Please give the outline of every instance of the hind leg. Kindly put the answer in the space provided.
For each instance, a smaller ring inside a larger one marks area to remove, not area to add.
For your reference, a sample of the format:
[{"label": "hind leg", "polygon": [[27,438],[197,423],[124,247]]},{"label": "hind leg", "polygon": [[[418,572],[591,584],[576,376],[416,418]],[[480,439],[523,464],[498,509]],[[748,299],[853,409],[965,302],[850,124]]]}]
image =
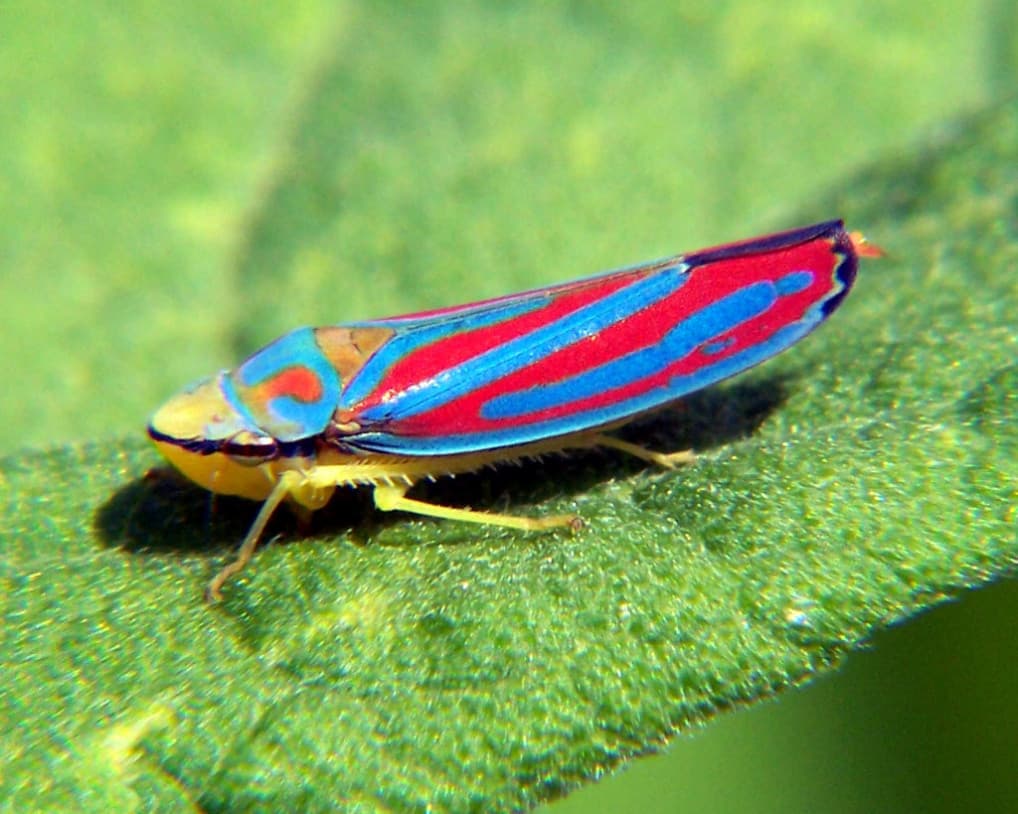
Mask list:
[{"label": "hind leg", "polygon": [[575,515],[559,515],[537,518],[524,517],[506,514],[484,512],[444,506],[408,498],[404,495],[410,487],[402,485],[375,485],[373,495],[375,504],[381,511],[401,511],[438,518],[533,531],[562,527],[579,528],[583,522]]},{"label": "hind leg", "polygon": [[597,445],[618,450],[648,462],[656,464],[665,468],[674,469],[677,465],[691,463],[696,459],[693,450],[686,450],[669,454],[656,452],[626,441],[604,434],[597,434],[592,437],[592,441]]}]

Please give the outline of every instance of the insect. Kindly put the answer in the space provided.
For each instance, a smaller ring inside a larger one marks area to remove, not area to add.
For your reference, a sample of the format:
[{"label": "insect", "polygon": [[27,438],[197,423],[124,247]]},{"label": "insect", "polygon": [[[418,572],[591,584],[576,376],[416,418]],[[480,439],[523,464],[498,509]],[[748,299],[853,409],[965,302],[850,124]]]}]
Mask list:
[{"label": "insect", "polygon": [[237,555],[207,586],[209,601],[221,599],[221,587],[249,561],[269,518],[283,500],[312,511],[323,507],[338,486],[369,486],[377,509],[529,530],[580,525],[573,514],[532,518],[438,505],[406,496],[415,483],[553,451],[597,446],[612,448],[669,468],[691,458],[691,453],[660,454],[605,434],[635,417],[751,367],[788,348],[823,322],[845,298],[856,276],[858,258],[881,254],[858,233],[846,233],[841,221],[831,221],[490,300],[391,318],[291,331],[251,356],[236,368],[199,381],[165,403],[152,417],[147,431],[163,455],[187,477],[210,491],[264,502]]}]

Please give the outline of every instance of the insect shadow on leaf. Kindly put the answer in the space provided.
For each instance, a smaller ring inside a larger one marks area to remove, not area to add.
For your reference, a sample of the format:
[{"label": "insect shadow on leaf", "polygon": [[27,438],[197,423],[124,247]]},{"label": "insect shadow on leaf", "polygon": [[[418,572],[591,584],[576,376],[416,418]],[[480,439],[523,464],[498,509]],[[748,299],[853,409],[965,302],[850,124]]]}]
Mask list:
[{"label": "insect shadow on leaf", "polygon": [[[104,544],[131,552],[205,552],[216,557],[237,544],[259,509],[258,502],[216,495],[194,485],[168,467],[158,467],[118,490],[96,513],[95,528]],[[622,472],[632,474],[656,467],[614,450],[576,450],[502,465],[418,485],[413,491],[436,503],[499,511],[583,493]],[[649,449],[668,452],[690,449],[699,454],[753,435],[764,421],[787,399],[793,378],[790,374],[777,374],[706,389],[611,433],[615,436]],[[291,512],[280,512],[271,520],[265,540],[280,534],[291,540],[305,536],[348,534],[357,542],[369,543],[374,530],[406,522],[406,514],[375,511],[369,490],[362,488],[339,489],[326,508],[314,513],[314,519]]]}]

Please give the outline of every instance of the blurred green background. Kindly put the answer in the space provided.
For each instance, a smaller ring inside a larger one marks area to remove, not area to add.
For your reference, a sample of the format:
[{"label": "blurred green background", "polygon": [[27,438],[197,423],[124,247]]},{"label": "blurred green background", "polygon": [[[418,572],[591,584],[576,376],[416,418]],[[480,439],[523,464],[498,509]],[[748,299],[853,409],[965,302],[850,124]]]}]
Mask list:
[{"label": "blurred green background", "polygon": [[[105,3],[8,3],[3,11],[0,152],[0,297],[6,315],[0,345],[9,383],[3,397],[0,448],[7,453],[70,441],[138,434],[149,410],[180,385],[229,363],[289,327],[383,315],[481,297],[785,226],[855,170],[935,140],[945,122],[1012,94],[1018,63],[1018,11],[1013,3],[848,2],[819,7],[814,3],[463,3],[445,9],[398,3],[263,2]],[[1009,582],[975,594],[876,639],[873,652],[854,654],[840,673],[678,740],[668,752],[551,806],[563,811],[1016,811],[1018,591]],[[323,282],[335,280],[333,296],[321,297]],[[305,174],[327,163],[331,174]]]}]

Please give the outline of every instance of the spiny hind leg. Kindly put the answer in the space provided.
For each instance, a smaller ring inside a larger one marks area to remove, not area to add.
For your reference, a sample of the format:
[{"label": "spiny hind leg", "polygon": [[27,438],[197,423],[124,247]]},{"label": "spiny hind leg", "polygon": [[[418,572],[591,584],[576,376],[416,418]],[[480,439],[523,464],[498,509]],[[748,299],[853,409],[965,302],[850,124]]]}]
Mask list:
[{"label": "spiny hind leg", "polygon": [[302,475],[294,470],[281,475],[269,496],[262,505],[260,510],[239,549],[235,560],[220,570],[216,576],[208,583],[205,593],[206,601],[217,602],[222,599],[221,589],[230,578],[242,570],[252,558],[260,538],[269,520],[280,504],[295,491],[303,479]]},{"label": "spiny hind leg", "polygon": [[635,444],[604,434],[599,433],[591,437],[593,444],[621,451],[645,461],[656,464],[665,468],[672,469],[681,464],[692,463],[695,459],[695,453],[691,450],[686,450],[669,454],[656,452]]},{"label": "spiny hind leg", "polygon": [[575,515],[560,515],[538,518],[533,518],[450,507],[407,498],[408,485],[376,485],[373,492],[374,502],[377,508],[383,511],[403,511],[442,519],[462,521],[485,525],[492,525],[530,531],[543,530],[560,527],[580,528],[582,521]]}]

